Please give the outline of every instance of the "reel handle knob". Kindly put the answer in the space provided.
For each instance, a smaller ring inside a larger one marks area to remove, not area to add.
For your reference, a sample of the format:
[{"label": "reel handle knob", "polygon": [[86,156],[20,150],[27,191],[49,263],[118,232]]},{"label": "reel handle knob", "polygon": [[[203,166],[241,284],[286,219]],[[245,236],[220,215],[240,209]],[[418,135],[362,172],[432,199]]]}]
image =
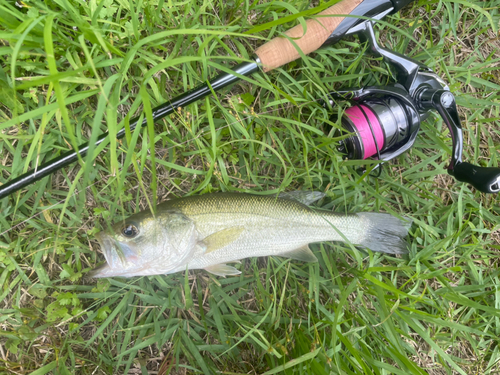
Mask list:
[{"label": "reel handle knob", "polygon": [[500,192],[500,168],[496,167],[482,167],[465,162],[462,162],[455,165],[454,169],[448,172],[455,177],[459,181],[468,183],[475,187],[478,190],[485,193],[496,193]]}]

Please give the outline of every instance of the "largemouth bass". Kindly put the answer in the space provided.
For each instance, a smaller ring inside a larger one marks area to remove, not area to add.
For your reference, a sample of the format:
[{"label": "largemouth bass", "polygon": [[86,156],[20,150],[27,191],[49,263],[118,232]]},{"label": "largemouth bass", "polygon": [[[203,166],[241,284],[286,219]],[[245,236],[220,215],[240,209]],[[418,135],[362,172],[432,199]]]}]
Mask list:
[{"label": "largemouth bass", "polygon": [[376,251],[394,254],[407,253],[405,238],[411,223],[396,218],[389,214],[375,213],[340,214],[312,208],[302,202],[309,203],[321,197],[322,193],[308,192],[289,193],[287,198],[236,193],[216,193],[170,200],[159,205],[154,217],[150,211],[141,212],[115,224],[107,231],[100,232],[96,236],[101,245],[107,264],[93,271],[93,277],[132,276],[166,274],[193,269],[203,269],[219,276],[234,275],[241,273],[235,267],[228,265],[244,258],[266,256],[282,256],[308,262],[318,261],[307,244],[325,241],[344,241]]}]

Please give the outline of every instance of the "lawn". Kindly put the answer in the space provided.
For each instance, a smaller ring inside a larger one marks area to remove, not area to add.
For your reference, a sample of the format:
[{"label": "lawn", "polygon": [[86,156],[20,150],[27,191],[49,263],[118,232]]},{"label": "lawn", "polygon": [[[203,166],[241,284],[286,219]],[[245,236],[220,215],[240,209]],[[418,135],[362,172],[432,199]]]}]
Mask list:
[{"label": "lawn", "polygon": [[[327,93],[341,88],[394,84],[394,74],[385,63],[365,53],[367,46],[354,36],[266,74],[257,74],[134,132],[116,142],[114,135],[136,115],[150,116],[151,109],[213,77],[220,70],[248,60],[258,46],[303,20],[299,13],[325,3],[303,1],[113,0],[0,0],[0,184],[107,131],[111,141],[93,150],[78,162],[0,201],[0,373],[13,374],[402,374],[500,374],[500,212],[498,196],[484,194],[456,181],[445,172],[451,155],[451,139],[446,126],[437,114],[428,117],[412,150],[384,165],[380,178],[359,172],[362,162],[344,160],[331,129],[340,126],[329,116],[342,113],[342,103],[330,110],[321,104]],[[344,245],[325,243],[310,246],[320,261],[314,265],[277,257],[244,259],[239,267],[243,274],[222,279],[200,270],[155,277],[91,279],[87,272],[105,261],[94,235],[111,223],[175,197],[226,191],[270,194],[296,190],[312,190],[327,193],[318,206],[339,212],[383,211],[413,219],[407,257],[366,252]],[[430,66],[447,82],[458,103],[465,136],[465,160],[484,166],[500,165],[500,73],[499,0],[419,0],[375,26],[380,43]]]}]

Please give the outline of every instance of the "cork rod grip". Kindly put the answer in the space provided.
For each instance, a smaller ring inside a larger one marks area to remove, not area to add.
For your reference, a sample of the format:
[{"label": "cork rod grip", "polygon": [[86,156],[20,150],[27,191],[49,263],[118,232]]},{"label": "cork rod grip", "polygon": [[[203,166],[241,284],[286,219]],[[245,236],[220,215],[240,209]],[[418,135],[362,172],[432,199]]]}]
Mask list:
[{"label": "cork rod grip", "polygon": [[[364,0],[344,0],[318,14],[320,17],[306,21],[307,27],[305,35],[303,25],[298,25],[285,32],[288,37],[292,38],[297,47],[301,49],[304,54],[308,54],[318,49],[335,30],[345,17],[337,15],[348,15]],[[296,47],[285,37],[277,37],[258,48],[255,52],[262,64],[264,72],[268,72],[285,64],[295,60],[300,57]]]}]

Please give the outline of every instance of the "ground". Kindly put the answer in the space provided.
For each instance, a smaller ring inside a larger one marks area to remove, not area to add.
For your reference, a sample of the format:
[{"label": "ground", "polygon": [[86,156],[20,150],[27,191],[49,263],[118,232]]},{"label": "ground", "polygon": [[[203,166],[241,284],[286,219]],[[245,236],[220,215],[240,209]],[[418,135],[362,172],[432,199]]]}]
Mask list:
[{"label": "ground", "polygon": [[[385,165],[379,178],[359,173],[360,161],[347,161],[337,150],[338,138],[332,137],[338,123],[329,115],[342,112],[345,102],[328,109],[320,102],[330,90],[393,83],[395,77],[387,65],[367,54],[365,45],[351,37],[267,74],[257,74],[127,136],[118,142],[113,141],[79,161],[0,201],[0,372],[16,374],[277,374],[500,374],[499,209],[498,195],[487,195],[456,181],[445,172],[451,153],[451,139],[441,119],[435,114],[425,122],[413,149]],[[0,1],[0,49],[4,62],[0,71],[0,184],[104,132],[114,135],[136,115],[157,106],[214,76],[220,68],[249,58],[255,48],[311,15],[300,12],[325,5],[300,1],[137,1],[108,0]],[[407,257],[376,254],[329,242],[311,246],[320,262],[312,265],[281,258],[243,260],[238,277],[218,278],[201,271],[143,278],[94,280],[86,274],[105,260],[93,235],[111,223],[174,197],[222,191],[268,193],[313,189],[327,194],[317,205],[338,212],[383,211],[413,219]],[[466,160],[484,166],[499,166],[499,0],[417,2],[375,26],[380,43],[430,66],[447,82],[457,101],[464,130]]]}]

